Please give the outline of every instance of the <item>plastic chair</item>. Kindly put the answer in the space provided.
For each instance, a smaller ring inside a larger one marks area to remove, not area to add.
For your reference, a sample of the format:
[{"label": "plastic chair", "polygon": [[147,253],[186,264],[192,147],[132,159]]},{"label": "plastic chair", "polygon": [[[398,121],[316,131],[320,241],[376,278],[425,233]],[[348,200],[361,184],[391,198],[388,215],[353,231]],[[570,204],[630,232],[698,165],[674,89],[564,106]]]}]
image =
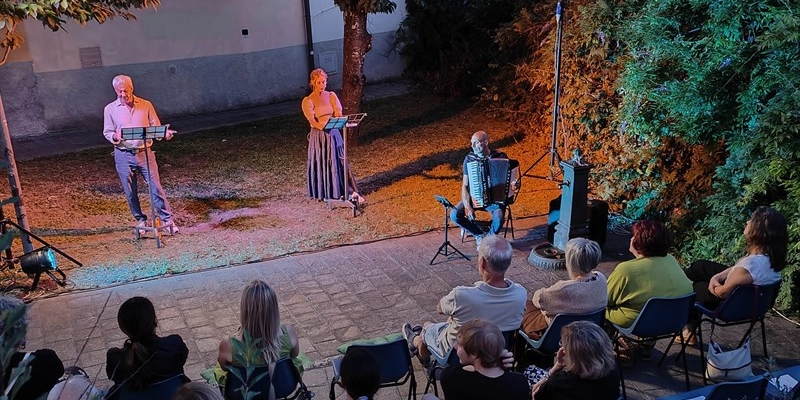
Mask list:
[{"label": "plastic chair", "polygon": [[151,384],[148,388],[140,390],[134,391],[123,386],[119,390],[119,400],[170,400],[174,394],[184,383],[190,382],[190,379],[183,374],[182,374]]},{"label": "plastic chair", "polygon": [[[307,399],[309,392],[291,358],[285,357],[278,360],[275,364],[271,380],[267,365],[256,366],[250,376],[246,375],[246,366],[227,366],[228,370],[237,370],[241,376],[254,384],[247,389],[251,392],[259,392],[252,400],[268,399],[269,393],[269,384],[272,383],[276,399]],[[224,395],[226,400],[243,400],[243,394],[241,389],[244,385],[242,381],[233,374],[229,373]]]},{"label": "plastic chair", "polygon": [[703,387],[695,390],[677,394],[658,398],[655,400],[687,400],[701,398],[708,400],[748,399],[759,400],[764,398],[767,381],[764,377],[758,376],[744,381],[734,382],[724,382],[713,385]]},{"label": "plastic chair", "polygon": [[[737,287],[716,309],[711,310],[696,302],[695,307],[702,315],[695,333],[698,338],[701,351],[701,359],[704,370],[707,363],[702,335],[702,323],[708,322],[714,327],[723,327],[748,324],[748,328],[739,343],[737,347],[742,346],[744,342],[750,335],[756,323],[760,323],[761,328],[764,357],[768,357],[766,334],[764,320],[766,312],[773,307],[780,283],[780,281],[770,285],[745,285]],[[702,379],[707,383],[705,372]]]},{"label": "plastic chair", "polygon": [[579,321],[591,321],[600,326],[605,316],[605,308],[600,309],[589,313],[581,314],[572,314],[564,313],[556,315],[551,321],[544,333],[538,340],[531,339],[522,329],[518,331],[519,335],[525,340],[525,348],[523,352],[525,354],[532,351],[546,357],[552,357],[557,353],[560,347],[561,330],[566,325],[572,322]]},{"label": "plastic chair", "polygon": [[[362,349],[372,354],[380,364],[381,370],[381,388],[387,387],[400,386],[409,382],[408,399],[416,399],[416,389],[417,385],[408,345],[407,341],[403,338],[399,338],[391,342],[371,345],[353,345],[349,346],[347,351],[357,348]],[[335,386],[340,385],[340,368],[343,357],[337,357],[332,361],[333,371],[333,376],[330,387],[330,392],[329,396],[331,400],[335,400]]]},{"label": "plastic chair", "polygon": [[[461,367],[461,363],[453,347],[445,356],[438,354],[438,349],[428,345],[428,349],[432,356],[431,362],[427,367],[427,372],[428,378],[424,392],[426,394],[432,385],[435,397],[439,397],[437,383],[440,380],[442,371],[448,367]],[[502,332],[505,342],[505,349],[510,350],[513,345],[516,331],[512,330]]]},{"label": "plastic chair", "polygon": [[[680,337],[681,347],[678,357],[683,359],[683,366],[686,386],[686,390],[690,390],[687,362],[685,354],[686,344],[682,332],[688,321],[689,316],[695,297],[695,292],[679,297],[653,297],[648,300],[630,327],[624,328],[613,323],[615,329],[614,340],[615,349],[619,350],[620,342],[624,337],[640,345],[663,339],[671,339],[657,366],[662,364],[674,342],[674,337]],[[623,398],[626,398],[624,378],[620,367],[620,377],[622,388]]]}]

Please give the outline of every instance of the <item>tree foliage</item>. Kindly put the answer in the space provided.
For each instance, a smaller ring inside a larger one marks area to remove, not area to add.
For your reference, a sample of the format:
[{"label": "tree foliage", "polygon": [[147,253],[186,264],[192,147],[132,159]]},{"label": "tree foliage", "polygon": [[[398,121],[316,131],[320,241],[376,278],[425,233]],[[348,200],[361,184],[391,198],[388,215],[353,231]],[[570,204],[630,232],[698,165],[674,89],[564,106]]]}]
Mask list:
[{"label": "tree foliage", "polygon": [[503,64],[502,58],[506,54],[494,46],[492,36],[499,27],[512,20],[519,7],[518,0],[470,0],[464,1],[442,0],[406,0],[407,16],[398,30],[395,43],[401,52],[409,61],[406,73],[421,83],[432,88],[435,93],[449,95],[469,95],[477,93],[480,87],[492,74],[496,67]]},{"label": "tree foliage", "polygon": [[[800,3],[775,0],[578,0],[566,3],[562,47],[559,136],[566,137],[567,147],[582,146],[596,166],[593,173],[594,194],[609,201],[613,208],[635,218],[657,218],[670,222],[678,240],[677,254],[687,263],[701,257],[731,264],[744,254],[742,231],[749,214],[756,206],[768,204],[783,212],[790,224],[790,252],[778,305],[785,309],[798,310],[800,303],[798,280],[800,264],[800,115]],[[505,62],[475,66],[494,72],[477,83],[485,89],[481,97],[483,106],[535,132],[548,132],[553,99],[555,28],[554,13],[555,1],[521,2],[514,19],[489,33],[497,59]],[[412,57],[410,71],[433,69]],[[444,85],[446,72],[422,76]],[[465,37],[471,35],[455,29],[450,34]],[[418,27],[409,37],[425,36]],[[408,19],[403,28],[414,27]]]},{"label": "tree foliage", "polygon": [[0,29],[6,29],[6,37],[0,44],[5,52],[0,65],[4,64],[10,51],[19,47],[24,39],[16,28],[20,22],[27,19],[35,19],[54,32],[64,28],[64,24],[69,20],[77,22],[83,25],[91,21],[102,23],[116,16],[126,19],[136,19],[130,10],[156,7],[160,4],[160,0],[1,0],[0,5]]}]

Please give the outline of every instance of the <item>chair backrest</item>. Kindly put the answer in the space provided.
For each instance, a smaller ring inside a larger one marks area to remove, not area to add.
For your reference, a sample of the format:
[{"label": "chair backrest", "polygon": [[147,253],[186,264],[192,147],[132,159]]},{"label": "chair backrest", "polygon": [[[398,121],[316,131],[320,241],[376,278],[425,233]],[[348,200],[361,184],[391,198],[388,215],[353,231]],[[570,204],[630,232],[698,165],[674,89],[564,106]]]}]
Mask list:
[{"label": "chair backrest", "polygon": [[758,285],[745,285],[736,287],[730,295],[715,311],[713,317],[727,323],[739,321],[756,320],[762,318],[765,314],[774,304],[780,281],[774,284],[757,286]]},{"label": "chair backrest", "polygon": [[748,380],[736,382],[724,382],[714,385],[710,393],[706,396],[706,400],[750,399],[763,399],[767,382],[763,377],[759,376]]},{"label": "chair backrest", "polygon": [[241,376],[247,383],[247,389],[249,393],[259,393],[250,400],[268,400],[269,396],[270,378],[268,365],[254,366],[252,372],[248,374],[246,367],[240,366],[230,365],[226,367],[228,371],[224,394],[225,400],[244,400],[243,391],[245,384],[237,375]]},{"label": "chair backrest", "polygon": [[413,375],[413,368],[407,342],[404,338],[399,338],[393,341],[385,343],[368,345],[351,345],[348,349],[360,348],[372,354],[380,364],[381,368],[381,385],[389,385],[400,384],[406,380],[409,375]]},{"label": "chair backrest", "polygon": [[183,384],[190,381],[185,375],[181,374],[161,381],[154,383],[147,388],[140,390],[134,391],[124,387],[119,390],[119,400],[170,400],[174,394]]},{"label": "chair backrest", "polygon": [[631,333],[639,337],[652,337],[670,334],[681,331],[688,321],[689,315],[694,303],[696,293],[692,292],[688,294],[680,297],[655,297],[648,299],[643,308],[631,326]]},{"label": "chair backrest", "polygon": [[551,321],[541,338],[533,343],[532,347],[542,353],[555,354],[558,350],[560,346],[561,331],[564,326],[572,322],[579,321],[588,321],[593,322],[598,325],[602,323],[605,313],[605,308],[603,308],[592,312],[583,314],[570,314],[564,313],[556,315]]},{"label": "chair backrest", "polygon": [[305,390],[305,385],[302,381],[301,375],[294,364],[292,359],[288,357],[284,357],[277,361],[272,374],[272,382],[275,393],[276,399],[286,398],[291,396],[299,386]]}]

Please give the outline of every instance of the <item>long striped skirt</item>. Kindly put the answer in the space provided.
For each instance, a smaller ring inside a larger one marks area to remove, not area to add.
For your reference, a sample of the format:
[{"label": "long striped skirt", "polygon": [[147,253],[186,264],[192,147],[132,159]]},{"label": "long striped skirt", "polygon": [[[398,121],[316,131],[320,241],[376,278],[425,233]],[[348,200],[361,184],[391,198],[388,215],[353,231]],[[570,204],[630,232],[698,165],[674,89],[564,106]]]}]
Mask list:
[{"label": "long striped skirt", "polygon": [[328,132],[312,128],[309,134],[307,169],[307,195],[312,198],[323,200],[330,199],[342,199],[348,197],[350,193],[357,190],[356,182],[349,164],[347,168],[348,174],[347,190],[343,190],[345,186],[344,178],[344,150],[342,137],[340,131],[335,129]]}]

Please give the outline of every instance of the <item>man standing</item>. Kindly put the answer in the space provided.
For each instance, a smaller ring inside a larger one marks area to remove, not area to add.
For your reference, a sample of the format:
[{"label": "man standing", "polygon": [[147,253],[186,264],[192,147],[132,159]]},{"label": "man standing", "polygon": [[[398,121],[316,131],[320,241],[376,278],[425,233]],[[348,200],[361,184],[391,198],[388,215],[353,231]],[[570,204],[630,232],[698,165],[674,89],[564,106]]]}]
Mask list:
[{"label": "man standing", "polygon": [[453,347],[459,330],[464,323],[477,318],[486,320],[496,325],[504,332],[518,329],[521,324],[527,298],[527,291],[524,287],[504,277],[511,263],[513,251],[509,242],[498,235],[490,235],[483,240],[479,249],[478,271],[482,279],[471,286],[457,286],[439,301],[437,308],[438,313],[448,316],[448,321],[441,323],[426,322],[423,326],[412,327],[407,323],[403,325],[403,333],[410,345],[412,352],[417,352],[423,364],[428,364],[431,354],[428,349],[430,345],[443,359]]},{"label": "man standing", "polygon": [[482,161],[486,159],[497,158],[508,159],[507,155],[502,152],[494,151],[490,150],[488,145],[489,135],[484,131],[477,131],[472,135],[471,142],[472,151],[465,157],[462,168],[463,174],[461,192],[461,201],[452,209],[450,217],[452,221],[463,229],[471,233],[476,238],[476,246],[479,248],[482,239],[488,234],[497,234],[501,228],[503,224],[505,216],[505,205],[498,203],[491,204],[482,209],[492,214],[492,220],[489,232],[484,232],[481,227],[474,222],[475,215],[474,213],[475,209],[471,198],[468,173],[468,163],[475,161]]},{"label": "man standing", "polygon": [[[152,140],[123,140],[121,132],[122,128],[156,126],[161,125],[153,106],[149,101],[133,95],[133,84],[131,78],[125,75],[116,75],[111,82],[118,98],[104,108],[104,137],[115,146],[114,151],[115,166],[132,215],[137,221],[137,227],[143,228],[147,226],[147,215],[142,212],[138,196],[137,179],[137,172],[141,174],[146,183],[152,185],[154,205],[164,226],[168,226],[172,234],[178,233],[178,227],[174,224],[172,212],[160,182],[158,168],[154,152],[149,151],[149,166],[144,152],[152,146]],[[167,129],[166,136],[167,141],[172,138],[173,131]],[[152,181],[147,182],[148,178]]]}]

